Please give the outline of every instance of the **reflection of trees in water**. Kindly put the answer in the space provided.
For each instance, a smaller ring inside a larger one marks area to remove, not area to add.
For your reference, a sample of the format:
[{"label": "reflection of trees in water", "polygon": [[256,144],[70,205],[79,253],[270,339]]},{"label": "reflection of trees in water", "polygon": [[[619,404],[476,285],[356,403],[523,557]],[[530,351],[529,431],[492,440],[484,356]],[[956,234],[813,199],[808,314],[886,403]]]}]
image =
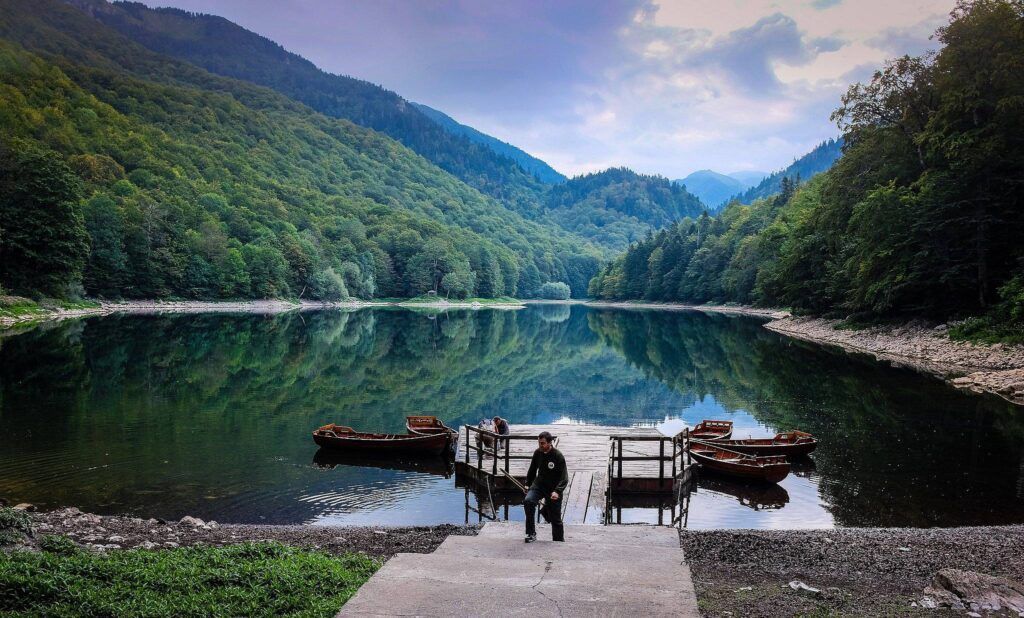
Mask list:
[{"label": "reflection of trees in water", "polygon": [[682,393],[711,394],[728,409],[743,409],[768,426],[780,429],[799,428],[818,434],[823,440],[814,456],[821,476],[821,489],[838,523],[846,525],[950,525],[958,523],[998,523],[1024,520],[1024,506],[1014,494],[1024,435],[1024,415],[1003,401],[961,394],[932,378],[810,344],[791,341],[764,330],[756,321],[723,316],[648,312],[594,312],[589,321],[604,342],[620,351],[631,364]]},{"label": "reflection of trees in water", "polygon": [[546,322],[560,323],[569,319],[571,315],[571,307],[566,304],[554,304],[550,305],[541,305],[538,307],[540,318]]},{"label": "reflection of trees in water", "polygon": [[520,311],[455,311],[429,316],[391,310],[332,311],[263,315],[116,316],[46,326],[0,340],[0,433],[4,438],[0,494],[25,496],[33,490],[53,501],[87,506],[86,499],[109,510],[161,500],[176,512],[200,511],[209,495],[228,502],[260,491],[284,501],[289,487],[303,485],[313,447],[308,433],[322,422],[337,421],[371,429],[402,431],[406,413],[436,413],[455,424],[499,413],[515,422],[533,421],[546,405],[552,415],[611,424],[668,416],[708,393],[728,409],[744,409],[772,428],[804,428],[823,438],[815,457],[824,497],[840,524],[902,525],[1000,522],[1024,519],[1024,509],[1017,493],[1024,414],[997,400],[962,395],[935,380],[776,336],[751,319],[693,313],[596,310],[562,305],[569,318],[551,321],[548,306]]},{"label": "reflection of trees in water", "polygon": [[[2,455],[21,472],[1,475],[0,494],[19,495],[54,471],[32,470],[34,463],[59,452],[67,481],[37,489],[52,503],[125,505],[164,500],[176,509],[202,508],[204,494],[226,499],[261,490],[276,492],[303,476],[303,470],[281,464],[279,460],[308,461],[312,446],[308,433],[322,422],[337,421],[371,429],[403,431],[405,414],[428,412],[456,421],[491,403],[495,395],[553,370],[552,365],[571,366],[599,350],[583,318],[550,324],[531,312],[450,312],[430,317],[397,311],[326,311],[269,315],[114,316],[41,328],[4,339],[0,352],[0,435],[27,438]],[[152,491],[155,484],[167,496],[140,498],[139,491]]]}]

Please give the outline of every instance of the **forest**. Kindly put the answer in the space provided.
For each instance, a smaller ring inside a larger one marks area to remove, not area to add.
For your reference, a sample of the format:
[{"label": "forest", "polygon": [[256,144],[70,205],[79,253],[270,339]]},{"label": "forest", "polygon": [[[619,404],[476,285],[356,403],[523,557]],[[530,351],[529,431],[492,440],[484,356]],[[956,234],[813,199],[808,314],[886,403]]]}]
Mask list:
[{"label": "forest", "polygon": [[[527,219],[570,232],[598,245],[604,258],[621,251],[650,230],[660,228],[686,214],[699,214],[704,206],[685,190],[669,187],[666,179],[637,174],[625,169],[614,169],[573,179],[563,187],[566,178],[544,163],[505,143],[459,123],[438,110],[407,101],[397,94],[362,80],[326,73],[305,59],[263,37],[225,19],[171,8],[150,8],[140,3],[110,3],[105,0],[74,0],[70,3],[147,49],[199,66],[211,73],[244,80],[267,87],[328,116],[346,119],[391,137],[432,163]],[[576,292],[585,293],[585,282]]]},{"label": "forest", "polygon": [[416,296],[431,292],[449,298],[518,296],[581,297],[603,261],[652,230],[703,210],[699,200],[663,178],[616,169],[552,184],[544,183],[512,159],[439,125],[396,94],[356,79],[324,73],[308,61],[222,18],[126,3],[13,0],[0,19],[0,286],[8,293],[39,298],[293,298],[319,300]]},{"label": "forest", "polygon": [[799,313],[842,317],[854,322],[920,317],[935,319],[970,318],[960,332],[987,332],[995,338],[1020,339],[1024,320],[1024,212],[1020,204],[1024,175],[1024,84],[1020,79],[1024,49],[1024,4],[1005,0],[981,0],[959,4],[948,23],[935,34],[942,47],[935,54],[891,60],[866,83],[852,84],[832,118],[843,132],[843,155],[830,170],[799,186],[794,178],[784,177],[780,194],[745,205],[735,201],[717,216],[690,217],[635,243],[591,280],[590,295],[606,299],[640,299],[694,303],[729,302],[788,307]]},{"label": "forest", "polygon": [[4,127],[0,150],[0,286],[13,293],[62,297],[85,295],[109,298],[292,298],[325,299],[415,296],[431,290],[446,296],[533,296],[545,282],[563,282],[579,297],[597,268],[602,251],[570,233],[524,219],[378,132],[320,114],[275,92],[240,81],[214,76],[193,66],[150,52],[60,2],[0,14],[0,126]]}]

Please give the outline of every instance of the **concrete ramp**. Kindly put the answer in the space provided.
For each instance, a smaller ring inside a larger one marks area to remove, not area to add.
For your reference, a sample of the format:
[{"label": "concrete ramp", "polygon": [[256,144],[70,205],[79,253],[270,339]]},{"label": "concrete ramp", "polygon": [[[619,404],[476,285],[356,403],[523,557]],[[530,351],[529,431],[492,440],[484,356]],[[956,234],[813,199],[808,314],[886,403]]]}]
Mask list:
[{"label": "concrete ramp", "polygon": [[566,525],[566,543],[550,542],[550,526],[539,526],[539,540],[529,545],[523,542],[523,523],[487,523],[478,537],[449,537],[433,554],[399,554],[387,562],[343,608],[338,616],[629,616],[699,616],[692,580],[675,529],[650,526],[614,526]]}]

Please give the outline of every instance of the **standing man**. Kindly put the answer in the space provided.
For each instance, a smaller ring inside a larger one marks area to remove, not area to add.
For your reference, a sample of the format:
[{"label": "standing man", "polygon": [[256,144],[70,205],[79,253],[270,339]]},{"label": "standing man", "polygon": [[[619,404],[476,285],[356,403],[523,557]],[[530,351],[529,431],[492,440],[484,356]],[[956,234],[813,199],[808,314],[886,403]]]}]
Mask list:
[{"label": "standing man", "polygon": [[552,541],[564,541],[564,530],[561,517],[562,495],[568,484],[569,478],[564,456],[553,445],[553,436],[545,430],[538,435],[538,448],[533,454],[526,480],[529,490],[524,501],[526,520],[526,544],[536,541],[535,514],[537,505],[543,499],[547,499],[547,513],[552,526]]}]

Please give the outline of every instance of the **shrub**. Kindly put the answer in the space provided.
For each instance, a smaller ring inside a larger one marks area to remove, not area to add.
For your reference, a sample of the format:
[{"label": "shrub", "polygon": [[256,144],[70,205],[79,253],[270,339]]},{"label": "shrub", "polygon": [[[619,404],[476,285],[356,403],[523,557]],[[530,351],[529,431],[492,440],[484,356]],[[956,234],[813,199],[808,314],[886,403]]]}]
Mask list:
[{"label": "shrub", "polygon": [[538,291],[538,295],[542,298],[556,300],[565,300],[570,298],[570,288],[566,283],[560,282],[549,282],[542,284]]}]

